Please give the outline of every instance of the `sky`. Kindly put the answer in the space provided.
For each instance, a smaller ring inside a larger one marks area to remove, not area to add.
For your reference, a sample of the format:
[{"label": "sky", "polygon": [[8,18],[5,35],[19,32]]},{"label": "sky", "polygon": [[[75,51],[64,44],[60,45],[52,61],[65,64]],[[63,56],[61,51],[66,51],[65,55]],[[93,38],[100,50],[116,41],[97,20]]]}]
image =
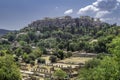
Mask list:
[{"label": "sky", "polygon": [[89,16],[97,18],[99,18],[103,21],[111,23],[115,23],[120,24],[120,0],[0,0],[0,29],[18,30],[24,27],[25,27],[32,22],[38,20],[43,19],[45,17],[50,17],[52,18],[57,17],[64,16],[68,15],[74,17],[85,16]]}]

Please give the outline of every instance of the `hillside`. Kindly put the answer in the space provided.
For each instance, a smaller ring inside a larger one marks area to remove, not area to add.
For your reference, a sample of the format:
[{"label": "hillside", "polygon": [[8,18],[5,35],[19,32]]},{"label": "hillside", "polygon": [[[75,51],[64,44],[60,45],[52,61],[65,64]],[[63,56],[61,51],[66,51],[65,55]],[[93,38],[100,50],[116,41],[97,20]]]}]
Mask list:
[{"label": "hillside", "polygon": [[[88,16],[82,16],[79,18],[73,18],[69,16],[64,16],[66,17],[50,18],[45,18],[42,20],[38,20],[33,22],[26,27],[22,29],[19,31],[13,32],[8,34],[3,38],[7,38],[10,44],[14,47],[18,46],[22,46],[21,43],[25,45],[25,44],[29,44],[29,46],[46,48],[47,49],[60,49],[70,51],[82,51],[98,53],[107,52],[105,49],[106,49],[106,45],[102,45],[102,47],[101,48],[101,44],[105,44],[103,42],[107,43],[106,39],[107,40],[110,39],[110,40],[115,36],[119,34],[119,27],[115,25],[111,25],[107,23],[103,22],[98,19],[95,19]],[[13,45],[14,43],[14,46]]]},{"label": "hillside", "polygon": [[0,36],[4,35],[9,32],[12,32],[10,30],[0,29]]},{"label": "hillside", "polygon": [[[100,60],[102,64],[102,59],[104,60],[104,56],[105,56],[109,56],[110,54],[110,49],[112,49],[115,45],[110,44],[115,37],[120,35],[120,27],[115,25],[111,25],[107,23],[103,22],[98,19],[95,19],[88,16],[83,16],[79,18],[73,18],[69,16],[64,16],[66,17],[52,18],[47,18],[40,20],[35,21],[30,24],[26,27],[18,31],[11,32],[7,34],[6,34],[0,38],[0,56],[5,56],[6,54],[11,55],[12,55],[19,66],[21,74],[23,79],[33,79],[34,77],[37,79],[48,79],[53,80],[55,78],[57,78],[53,75],[56,74],[58,69],[58,75],[60,70],[61,74],[69,76],[70,75],[72,76],[68,77],[68,80],[76,79],[77,78],[79,74],[83,74],[82,76],[84,79],[84,75],[86,75],[86,70],[81,73],[77,71],[81,71],[83,67],[87,70],[88,69],[87,73],[92,74],[92,71],[88,71],[98,65],[100,62]],[[105,58],[107,59],[103,62],[109,61],[112,62],[110,58],[108,61],[108,57]],[[52,74],[53,79],[50,78]],[[31,75],[33,76],[29,76],[29,72]],[[108,64],[110,63],[106,63],[104,65]],[[63,77],[66,79],[66,76]],[[88,61],[87,63],[85,62]],[[41,74],[43,75],[38,75]]]}]

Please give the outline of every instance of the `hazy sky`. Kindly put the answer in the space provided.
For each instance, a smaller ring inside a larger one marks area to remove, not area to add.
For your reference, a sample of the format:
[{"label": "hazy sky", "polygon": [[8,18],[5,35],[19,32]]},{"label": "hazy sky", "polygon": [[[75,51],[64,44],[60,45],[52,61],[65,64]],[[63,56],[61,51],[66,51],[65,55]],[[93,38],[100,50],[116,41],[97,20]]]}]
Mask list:
[{"label": "hazy sky", "polygon": [[89,15],[89,16],[101,18],[101,20],[109,22],[114,22],[119,23],[120,19],[119,20],[120,14],[120,0],[0,0],[0,28],[5,29],[9,29],[13,30],[17,29],[17,30],[22,28],[26,26],[32,22],[33,21],[44,18],[45,17],[58,17],[68,15],[75,17],[77,17],[83,15]]}]

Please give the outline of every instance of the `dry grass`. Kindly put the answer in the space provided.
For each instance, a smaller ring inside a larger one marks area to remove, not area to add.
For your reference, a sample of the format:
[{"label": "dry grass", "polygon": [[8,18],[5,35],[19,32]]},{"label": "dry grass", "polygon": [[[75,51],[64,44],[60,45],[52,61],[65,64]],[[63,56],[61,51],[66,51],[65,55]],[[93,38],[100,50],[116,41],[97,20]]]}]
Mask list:
[{"label": "dry grass", "polygon": [[92,59],[93,58],[85,57],[69,57],[71,58],[67,58],[63,60],[62,60],[58,62],[71,63],[76,63],[74,64],[85,63],[87,61]]},{"label": "dry grass", "polygon": [[41,77],[39,80],[45,80],[45,79]]},{"label": "dry grass", "polygon": [[43,56],[40,58],[45,59],[46,63],[50,63],[50,59],[49,61],[50,56],[49,55],[47,56]]}]

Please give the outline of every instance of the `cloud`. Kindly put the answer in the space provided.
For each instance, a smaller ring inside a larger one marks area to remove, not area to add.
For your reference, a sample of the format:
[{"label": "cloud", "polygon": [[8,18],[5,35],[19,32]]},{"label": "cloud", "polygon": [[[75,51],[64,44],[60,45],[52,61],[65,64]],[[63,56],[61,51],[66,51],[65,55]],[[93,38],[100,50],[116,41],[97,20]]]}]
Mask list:
[{"label": "cloud", "polygon": [[95,17],[100,18],[106,15],[110,14],[110,12],[108,11],[99,11],[97,12]]},{"label": "cloud", "polygon": [[97,0],[96,3],[97,4],[93,3],[93,7],[94,6],[98,8],[101,10],[112,10],[116,8],[118,6],[116,6],[118,2],[117,0]]},{"label": "cloud", "polygon": [[93,5],[89,5],[85,7],[80,9],[78,13],[78,14],[82,14],[83,12],[90,11],[94,11],[95,12],[99,10],[99,9],[93,6]]},{"label": "cloud", "polygon": [[97,1],[92,3],[92,4],[87,6],[80,9],[78,9],[80,10],[76,13],[82,16],[87,15],[94,17],[100,18],[104,21],[111,23],[113,23],[118,22],[116,23],[120,24],[119,21],[120,23],[120,15],[119,17],[120,13],[120,0],[97,0]]},{"label": "cloud", "polygon": [[116,0],[119,2],[120,2],[120,0]]},{"label": "cloud", "polygon": [[73,9],[70,9],[66,11],[63,13],[66,15],[72,14],[73,13]]},{"label": "cloud", "polygon": [[89,5],[85,7],[80,9],[77,14],[86,15],[89,13],[89,14],[94,15],[95,11],[96,12],[100,10],[98,8],[93,6],[94,5]]}]

